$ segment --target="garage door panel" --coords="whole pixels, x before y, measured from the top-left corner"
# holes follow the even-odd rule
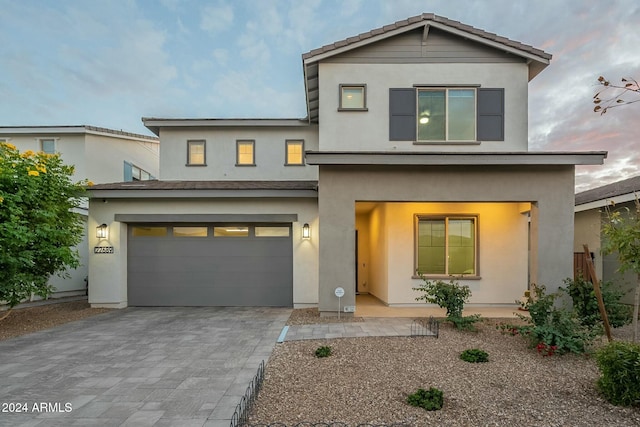
[[[285,237],[254,237],[252,232],[248,237],[213,237],[191,238],[166,236],[158,238],[150,237],[139,238],[130,236],[128,250],[128,304],[135,306],[293,306],[293,283],[292,242],[291,233]]]

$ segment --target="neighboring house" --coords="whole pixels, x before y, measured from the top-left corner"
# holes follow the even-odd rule
[[[340,304],[348,311],[354,310],[356,292],[367,292],[391,306],[416,305],[414,287],[421,283],[417,270],[433,280],[456,276],[474,292],[470,304],[513,304],[533,282],[555,288],[572,275],[573,196],[576,164],[602,164],[607,152],[528,152],[528,83],[550,63],[551,55],[532,47],[432,14],[424,14],[310,51],[302,56],[308,113],[305,119],[196,119],[142,118],[145,125],[160,138],[160,181],[98,185],[91,192],[89,229],[107,223],[109,236],[100,240],[91,232],[89,245],[113,254],[90,254],[90,302],[96,306],[158,305],[243,305],[318,306],[322,313],[338,310],[337,286],[345,289]]]
[[[635,200],[640,197],[640,175],[632,178],[627,179],[576,194],[575,199],[575,228],[574,249],[576,253],[583,252],[583,245],[587,244],[593,255],[595,269],[598,279],[611,282],[619,286],[625,293],[622,301],[629,304],[633,304],[633,291],[637,284],[637,275],[630,271],[623,273],[618,271],[620,266],[616,254],[602,255],[601,248],[604,237],[601,233],[603,221],[607,221],[605,207],[609,207],[612,211],[620,211],[622,215],[626,215],[629,211],[633,213],[636,209]]]
[[[73,181],[89,180],[94,183],[102,183],[152,179],[158,175],[159,157],[159,142],[158,138],[91,126],[2,126],[0,130],[0,141],[5,141],[14,145],[22,152],[28,150],[60,154],[65,164],[73,165],[75,170]],[[50,283],[55,289],[53,296],[57,297],[86,294],[87,290],[88,264],[88,248],[86,234],[78,248],[81,259],[81,266],[67,271],[71,278],[52,277]],[[83,203],[78,212],[86,223],[88,212],[88,203]]]

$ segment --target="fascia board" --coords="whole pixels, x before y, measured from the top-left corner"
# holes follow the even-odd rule
[[[614,204],[618,204],[636,200],[637,194],[635,193],[629,193],[609,198],[601,199],[575,206],[575,212],[580,212],[589,210],[602,208],[609,205]]]
[[[381,153],[327,152],[306,152],[306,163],[313,165],[599,165],[604,163],[607,152],[599,152],[541,153]]]
[[[125,190],[91,190],[90,199],[190,199],[213,198],[312,198],[317,199],[318,195],[317,191],[309,190],[154,190],[129,189]]]

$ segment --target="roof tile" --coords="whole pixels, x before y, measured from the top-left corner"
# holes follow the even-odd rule
[[[89,188],[90,191],[105,190],[317,190],[318,181],[180,181],[158,180],[151,180],[147,181],[138,181],[98,184]]]
[[[374,29],[367,32],[363,33],[356,37],[352,37],[326,45],[319,49],[315,49],[302,55],[303,59],[308,59],[318,54],[327,52],[388,32],[410,25],[423,21],[431,21],[440,23],[456,29],[468,32],[491,41],[496,41],[510,47],[524,51],[547,59],[551,59],[551,55],[541,50],[526,44],[503,37],[463,23],[430,13],[424,13],[419,15]]]
[[[640,193],[640,175],[631,178],[616,182],[592,189],[576,194],[575,199],[575,206],[580,205],[600,200],[604,200],[627,194],[636,193]]]

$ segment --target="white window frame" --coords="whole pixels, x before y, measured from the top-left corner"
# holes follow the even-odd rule
[[[467,86],[462,86],[458,87],[418,87],[416,94],[416,138],[417,142],[425,142],[429,143],[436,142],[465,142],[465,143],[477,141],[478,125],[478,121],[477,117],[478,111],[478,94],[477,87]],[[449,134],[449,92],[453,90],[471,90],[474,94],[474,109],[473,113],[474,127],[474,133],[472,139],[450,139]],[[420,139],[420,109],[419,105],[420,97],[420,92],[427,92],[431,91],[445,91],[445,139]]]

